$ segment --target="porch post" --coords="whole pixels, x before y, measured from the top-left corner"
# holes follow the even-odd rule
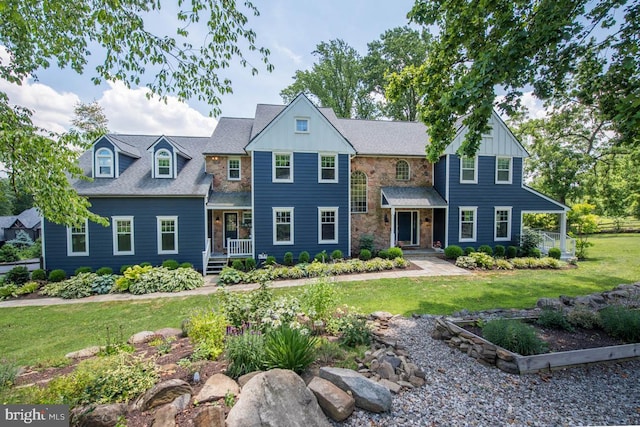
[[[391,206],[390,231],[390,247],[394,247],[396,246],[395,241],[396,243],[395,222],[395,208]]]
[[[567,223],[566,212],[562,212],[560,215],[560,248],[563,254],[566,252],[566,245],[567,227]]]

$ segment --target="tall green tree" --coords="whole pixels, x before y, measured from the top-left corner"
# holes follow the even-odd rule
[[[595,106],[619,134],[618,145],[638,146],[640,125],[640,57],[638,49],[638,36],[640,25],[640,1],[612,0],[496,0],[488,2],[476,2],[460,0],[417,0],[409,15],[414,23],[439,30],[424,62],[420,67],[412,67],[402,72],[419,88],[422,99],[420,118],[428,127],[431,141],[427,149],[428,157],[435,161],[454,137],[456,118],[464,116],[463,123],[470,128],[460,149],[462,154],[475,155],[481,141],[481,135],[489,130],[488,123],[498,89],[507,93],[497,106],[509,113],[518,108],[522,88],[531,86],[538,98],[557,100],[560,105],[571,99]]]
[[[411,80],[406,83],[395,97],[387,97],[387,88],[393,73],[398,74],[407,67],[416,67],[421,65],[426,59],[432,35],[425,31],[419,31],[405,26],[391,29],[384,32],[379,39],[368,44],[368,53],[363,59],[365,74],[364,78],[371,92],[375,93],[383,101],[378,101],[378,107],[383,116],[396,120],[413,121],[417,120],[418,106],[420,99],[418,88],[410,84]]]
[[[318,59],[309,71],[305,70],[297,70],[293,76],[294,82],[279,93],[285,103],[292,101],[299,93],[303,93],[323,107],[331,107],[339,118],[356,118],[369,119],[377,116],[376,106],[364,81],[364,73],[362,57],[356,50],[341,39],[328,41],[319,43],[313,53]]]
[[[94,100],[90,103],[86,103],[78,102],[74,108],[74,117],[71,123],[74,129],[81,135],[84,140],[90,142],[103,135],[109,132],[108,127],[108,120],[102,108],[98,102]]]
[[[8,52],[9,60],[0,62],[0,78],[20,84],[29,76],[35,76],[39,70],[54,66],[71,69],[80,74],[85,73],[89,57],[98,58],[98,64],[89,77],[96,84],[106,81],[122,81],[125,85],[145,86],[163,99],[172,94],[181,100],[196,99],[208,102],[214,114],[218,113],[222,95],[231,92],[231,79],[218,77],[220,70],[229,67],[232,61],[237,61],[255,74],[260,66],[271,72],[272,67],[268,59],[269,51],[257,45],[255,32],[248,27],[248,15],[258,15],[258,9],[248,0],[244,2],[242,8],[232,1],[214,0],[198,0],[170,2],[168,7],[176,8],[177,27],[164,33],[151,32],[145,25],[144,16],[161,13],[161,0],[124,0],[100,2],[81,0],[71,2],[60,0],[11,0],[0,3],[0,43]],[[48,220],[68,225],[76,224],[87,218],[105,224],[106,220],[91,213],[87,199],[77,196],[66,176],[81,177],[83,172],[77,167],[77,152],[86,147],[76,134],[56,135],[33,125],[30,111],[18,106],[11,106],[5,93],[0,93],[0,162],[14,187],[22,185],[33,195],[34,201]],[[193,44],[193,39],[202,40],[202,44]],[[245,46],[246,56],[239,46]]]

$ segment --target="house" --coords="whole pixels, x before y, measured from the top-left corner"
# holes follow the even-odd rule
[[[45,221],[44,240],[46,267],[72,271],[79,266],[110,267],[146,262],[157,264],[169,258],[204,269],[226,264],[228,257],[252,257],[260,260],[272,255],[281,261],[288,251],[296,258],[303,250],[312,254],[340,250],[346,255],[358,255],[362,235],[372,235],[377,249],[393,246],[429,249],[438,241],[443,247],[454,244],[464,246],[517,244],[522,229],[522,215],[529,212],[559,213],[564,237],[567,207],[527,187],[523,182],[523,161],[528,154],[495,112],[491,119],[492,132],[484,137],[476,158],[461,158],[456,152],[467,130],[462,127],[438,162],[434,164],[425,159],[426,129],[422,123],[339,119],[331,108],[318,108],[302,94],[287,105],[257,105],[254,118],[221,118],[211,137],[188,137],[108,134],[98,139],[80,159],[80,166],[93,181],[76,180],[73,184],[80,194],[89,197],[94,212],[110,220],[110,227],[87,222],[68,228]]]
[[[12,240],[16,238],[19,231],[23,231],[34,241],[40,237],[41,227],[41,217],[36,208],[33,207],[25,210],[16,216],[4,216],[0,217],[0,243]]]

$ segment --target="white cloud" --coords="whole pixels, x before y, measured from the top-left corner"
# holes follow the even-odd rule
[[[274,46],[276,51],[282,53],[285,57],[289,59],[296,65],[300,65],[303,63],[303,59],[302,55],[295,54],[291,49],[276,42]]]
[[[541,100],[535,97],[532,91],[527,91],[529,92],[524,92],[520,99],[521,105],[526,108],[527,117],[530,119],[542,119],[547,117],[548,113]],[[495,101],[496,103],[500,102],[504,99],[504,95],[497,95]],[[500,111],[498,109],[498,112],[505,121],[508,117]]]

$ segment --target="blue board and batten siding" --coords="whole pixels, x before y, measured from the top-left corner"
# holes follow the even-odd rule
[[[522,187],[522,158],[514,157],[512,167],[512,184],[496,184],[495,180],[496,166],[496,156],[478,156],[478,179],[476,184],[460,183],[460,158],[456,155],[450,155],[446,158],[449,162],[449,203],[448,220],[449,226],[448,245],[472,246],[476,247],[483,244],[493,245],[500,244],[505,245],[516,244],[521,227],[521,212],[526,211],[551,211],[558,212],[563,211],[563,207],[559,204],[546,199]],[[477,225],[476,242],[459,241],[460,207],[477,207],[476,227]],[[495,213],[495,207],[511,207],[511,241],[494,241]]]
[[[204,198],[190,198],[114,198],[89,198],[92,205],[91,211],[108,219],[111,224],[111,216],[133,216],[134,228],[134,255],[114,255],[113,246],[113,226],[106,227],[92,222],[88,222],[89,256],[67,256],[67,228],[47,221],[45,225],[46,234],[45,247],[47,269],[63,269],[68,275],[73,273],[76,268],[86,265],[95,269],[106,266],[113,268],[117,273],[121,266],[149,262],[154,265],[160,265],[164,260],[173,259],[181,263],[186,262],[192,263],[196,269],[202,269],[202,254],[205,244]],[[178,254],[158,254],[157,229],[157,216],[178,216]]]
[[[348,256],[350,238],[349,233],[349,156],[345,154],[338,155],[338,183],[318,183],[318,153],[293,153],[293,168],[294,178],[292,183],[272,183],[272,152],[254,151],[253,166],[254,222],[255,253],[274,256],[281,262],[286,252],[292,252],[296,259],[301,251],[308,251],[312,257],[325,249],[329,256],[333,250],[338,249]],[[294,244],[273,245],[273,207],[293,208]],[[318,207],[338,207],[338,244],[318,244],[318,229],[319,225],[318,214]]]

